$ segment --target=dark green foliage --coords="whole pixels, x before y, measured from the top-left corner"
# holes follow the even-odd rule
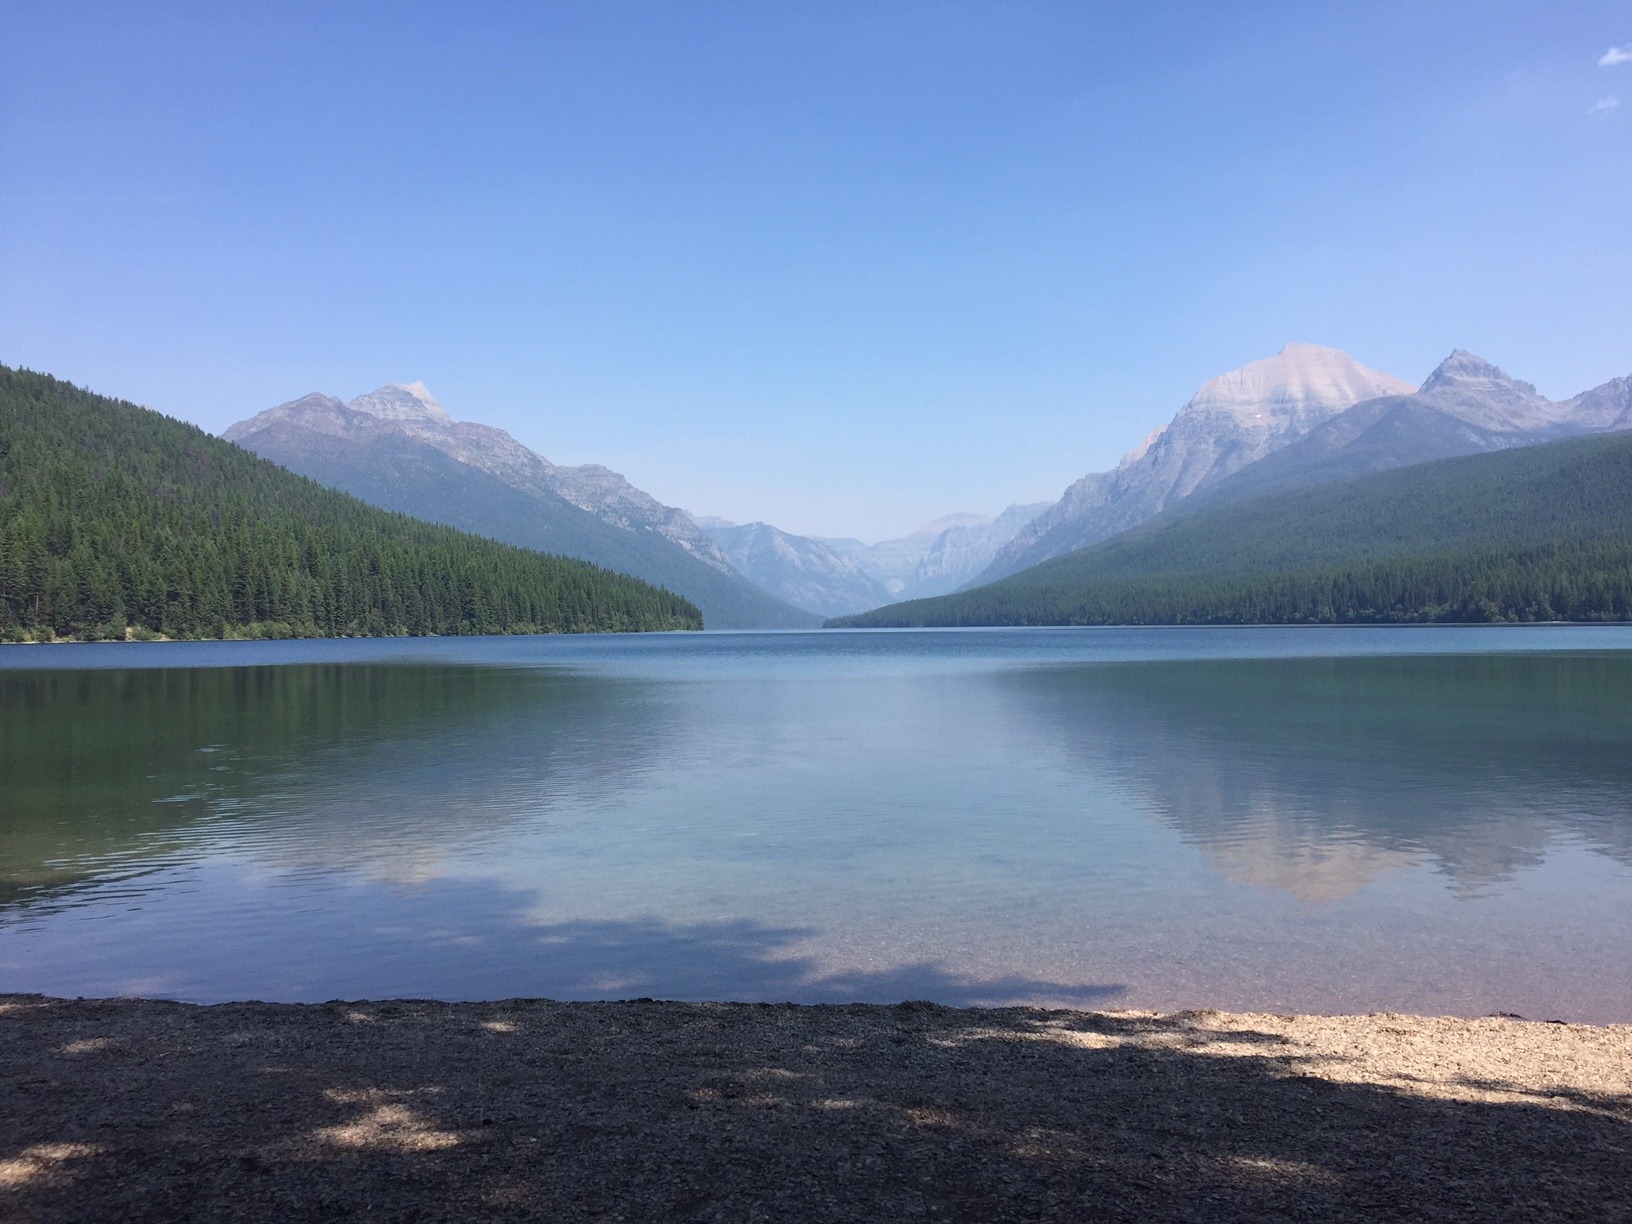
[[[658,630],[702,627],[696,608],[672,593],[591,565],[502,544],[380,510],[324,488],[191,426],[134,405],[97,396],[49,376],[0,367],[0,635],[10,638],[149,636],[351,636]]]
[[[972,591],[892,606],[828,623],[849,626],[1461,622],[1512,621],[1622,621],[1632,619],[1632,435],[1612,434],[1418,465],[1338,484],[1220,504],[1202,500],[1109,540]]]
[[[373,505],[523,547],[586,560],[679,593],[701,609],[709,628],[816,627],[822,618],[776,600],[737,574],[721,573],[655,531],[638,525],[627,530],[611,525],[551,494],[524,492],[425,443],[404,437],[375,439],[365,443],[276,427],[241,439],[242,446],[329,488],[341,490]]]

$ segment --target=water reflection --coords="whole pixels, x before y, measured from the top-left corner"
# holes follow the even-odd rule
[[[1542,862],[1550,845],[1567,838],[1632,866],[1632,657],[1558,654],[1533,656],[1220,660],[1036,668],[1004,672],[996,680],[1012,713],[1079,770],[1120,779],[1156,819],[1179,831],[1232,880],[1285,889],[1306,900],[1334,900],[1397,868],[1430,861],[1459,895],[1475,896]]]
[[[1310,657],[1311,635],[1289,636],[1290,658],[1260,658],[1277,636],[1009,632],[942,635],[758,635],[595,642],[467,641],[412,644],[414,657],[383,658],[384,645],[320,644],[280,666],[0,673],[0,975],[11,989],[225,998],[600,996],[871,999],[1338,1010],[1510,1011],[1584,1019],[1632,1019],[1625,913],[1632,885],[1632,652],[1528,654],[1477,654],[1460,635],[1356,635],[1348,657]],[[1430,655],[1427,642],[1459,644],[1460,656]]]
[[[602,802],[635,777],[678,728],[647,685],[560,672],[463,666],[324,665],[163,671],[0,672],[0,788],[6,815],[0,830],[0,910],[43,912],[88,889],[141,878],[166,865],[232,846],[287,871],[361,870],[384,882],[428,879],[457,844],[478,850],[521,820],[591,796]]]

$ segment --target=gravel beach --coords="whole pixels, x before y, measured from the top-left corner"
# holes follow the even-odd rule
[[[0,1219],[29,1221],[242,1219],[865,1220],[1632,1219],[1632,1027],[1383,1015],[1343,1017],[955,1009],[926,1004],[827,1006],[549,1001],[189,1005],[165,1002],[0,997]]]

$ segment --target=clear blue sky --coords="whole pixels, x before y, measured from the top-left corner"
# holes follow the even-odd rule
[[[667,502],[806,532],[883,538],[942,513],[1052,498],[1082,473],[1107,466],[1209,377],[1301,339],[1343,347],[1370,365],[1419,381],[1451,347],[1471,348],[1558,398],[1632,370],[1632,4],[703,3],[186,5],[4,1],[0,24],[0,357],[148,404],[213,429],[313,389],[350,397],[388,380],[424,379],[455,415],[500,424],[556,462],[607,462]]]

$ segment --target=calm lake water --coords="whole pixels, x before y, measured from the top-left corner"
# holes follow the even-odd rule
[[[551,996],[1050,1003],[1110,1007],[1430,1012],[1632,1022],[1632,628],[1014,630],[0,647],[0,989],[68,995],[148,994],[195,1000]]]

